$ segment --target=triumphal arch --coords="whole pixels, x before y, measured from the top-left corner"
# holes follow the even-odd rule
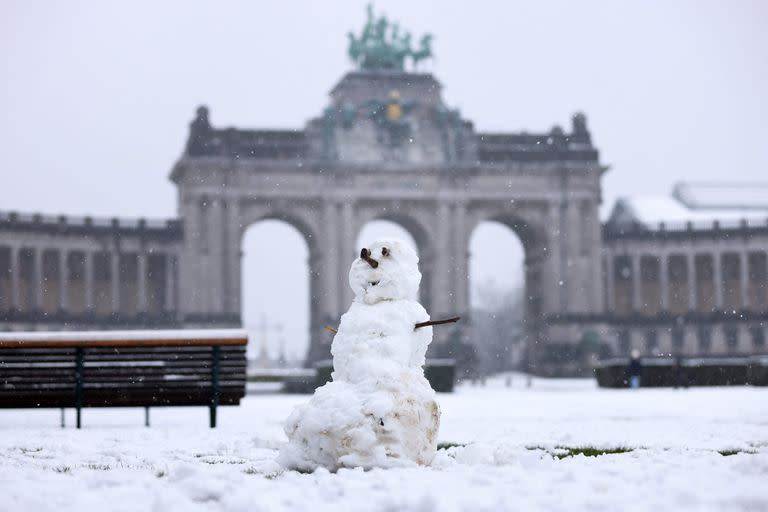
[[[245,229],[261,219],[280,219],[298,228],[309,246],[311,333],[310,361],[327,357],[330,339],[322,326],[335,324],[353,299],[346,278],[350,262],[361,249],[354,244],[365,223],[378,218],[396,221],[411,233],[418,246],[423,274],[422,301],[434,318],[457,314],[469,319],[468,253],[470,233],[481,222],[494,219],[516,231],[525,249],[525,316],[529,333],[543,348],[551,337],[549,320],[565,313],[589,313],[602,311],[601,267],[600,180],[605,168],[600,164],[583,114],[576,113],[567,129],[556,126],[546,133],[484,133],[476,131],[471,121],[442,100],[440,82],[431,74],[405,70],[431,55],[431,37],[425,35],[412,49],[410,36],[370,13],[361,35],[350,34],[349,54],[358,69],[346,74],[332,89],[325,109],[302,128],[286,130],[219,129],[211,125],[207,108],[200,106],[190,126],[189,142],[169,177],[178,187],[178,212],[183,224],[183,238],[179,251],[179,315],[191,318],[239,318],[241,307],[241,242]]]

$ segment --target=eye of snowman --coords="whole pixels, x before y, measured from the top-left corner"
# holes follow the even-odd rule
[[[382,250],[382,256],[386,257],[390,255],[390,252],[388,248],[387,247],[383,247]]]

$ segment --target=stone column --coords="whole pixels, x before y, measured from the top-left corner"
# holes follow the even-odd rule
[[[567,301],[561,276],[565,266],[563,260],[565,250],[560,243],[561,227],[560,217],[562,212],[561,205],[553,204],[548,206],[543,228],[546,238],[542,243],[541,252],[543,256],[541,279],[542,294],[541,299],[541,310],[544,315],[564,311]],[[525,283],[526,293],[529,284]]]
[[[18,247],[10,246],[11,288],[11,303],[12,307],[18,310],[20,309],[20,263],[19,258],[20,250]]]
[[[184,232],[183,250],[179,253],[178,270],[178,283],[183,283],[183,292],[177,295],[177,310],[181,319],[186,313],[202,311],[202,288],[206,287],[205,276],[204,253],[205,249],[203,237],[204,223],[205,218],[201,198],[194,196],[186,196],[180,199],[180,215],[183,220]]]
[[[111,270],[110,268],[111,286],[112,310],[117,313],[120,312],[120,252],[117,246],[110,254],[110,260]]]
[[[222,313],[224,309],[224,272],[225,268],[224,249],[224,216],[222,198],[211,198],[207,220],[208,224],[206,245],[208,249],[208,286],[204,291],[207,296],[207,312],[214,313]]]
[[[601,275],[602,269],[602,261],[600,257],[602,250],[602,225],[600,221],[599,210],[599,203],[596,199],[589,202],[589,215],[585,220],[586,224],[585,231],[589,233],[591,237],[588,241],[589,260],[588,260],[593,271],[593,278],[589,280],[591,284],[592,298],[590,308],[590,312],[597,312],[602,311],[601,304],[603,295]]]
[[[33,264],[33,276],[31,281],[32,291],[32,299],[33,309],[41,310],[43,305],[43,283],[42,260],[42,250],[39,248],[33,248],[32,250]]]
[[[660,300],[661,311],[667,311],[669,308],[669,284],[668,261],[667,254],[663,253],[658,256],[659,272]]]
[[[235,197],[230,199],[227,204],[226,214],[227,212],[225,231],[226,229],[226,260],[225,279],[226,283],[225,298],[225,308],[226,312],[241,315],[241,283],[242,279],[241,270],[241,237],[242,223],[239,198]]]
[[[451,271],[450,253],[451,249],[449,245],[450,237],[451,219],[450,205],[446,202],[442,202],[437,206],[436,221],[436,232],[432,242],[431,269],[431,288],[429,292],[432,301],[431,306],[433,310],[428,312],[432,315],[444,315],[453,314],[450,293],[450,279]]]
[[[450,287],[453,291],[454,301],[454,306],[457,314],[462,315],[468,315],[469,309],[469,281],[468,270],[469,248],[469,237],[468,228],[466,220],[466,205],[462,202],[457,202],[454,207],[454,220],[453,224],[454,234],[454,241],[452,254],[456,256],[453,267],[452,283]]]
[[[697,288],[697,281],[695,261],[695,254],[690,251],[687,255],[687,276],[689,300],[689,311],[698,311]]]
[[[341,314],[339,295],[339,289],[343,284],[341,278],[344,274],[338,274],[338,263],[341,259],[338,227],[339,225],[337,207],[336,203],[330,200],[325,200],[322,206],[322,229],[323,248],[318,255],[309,254],[310,260],[322,256],[323,266],[317,271],[321,274],[319,282],[323,288],[319,295],[322,299],[322,316],[332,321],[337,321]]]
[[[611,312],[615,310],[614,301],[615,294],[614,285],[614,257],[612,251],[608,251],[606,257],[606,278],[605,282],[606,290],[606,303],[604,309],[605,312]]]
[[[174,267],[173,254],[167,252],[164,256],[165,273],[164,278],[164,299],[163,310],[166,312],[172,312],[176,310],[175,299],[175,282]]]
[[[341,204],[340,221],[339,225],[341,236],[339,241],[338,276],[347,276],[349,272],[349,266],[351,262],[351,258],[355,255],[355,248],[356,238],[354,218],[354,209],[351,200]],[[337,306],[337,311],[346,311],[351,303],[353,298],[353,293],[349,286],[342,285],[338,294],[340,301]]]
[[[720,251],[715,251],[712,253],[713,269],[713,282],[714,304],[716,310],[722,310],[723,306],[723,283],[722,279],[721,256]]]
[[[138,288],[137,312],[142,313],[146,313],[148,308],[147,291],[147,255],[142,245],[137,252],[137,290]]]
[[[68,306],[68,301],[69,275],[67,262],[68,258],[68,251],[62,249],[59,253],[59,310],[67,310]]]
[[[83,260],[84,268],[84,292],[85,308],[87,312],[95,308],[94,293],[94,274],[93,270],[94,262],[93,252],[89,251],[84,251],[83,255],[84,261]]]
[[[748,252],[744,251],[740,253],[739,265],[740,269],[740,286],[741,306],[741,310],[746,310],[750,308],[751,304],[749,304],[749,292],[748,294],[749,283]]]
[[[642,300],[640,286],[641,282],[640,269],[640,255],[636,254],[631,255],[632,273],[632,307],[633,311],[642,311]]]

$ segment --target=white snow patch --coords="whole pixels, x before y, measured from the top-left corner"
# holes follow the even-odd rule
[[[690,510],[768,510],[768,389],[744,387],[718,388],[615,390],[597,389],[593,381],[535,379],[531,390],[525,387],[525,378],[515,376],[509,389],[503,376],[482,387],[460,386],[455,394],[439,394],[442,411],[440,441],[466,444],[438,452],[430,468],[418,466],[369,471],[342,469],[334,474],[322,469],[306,474],[282,470],[275,460],[279,449],[286,444],[281,422],[306,397],[291,395],[248,395],[240,407],[220,407],[219,429],[207,429],[207,411],[201,407],[160,408],[151,410],[152,428],[144,428],[142,409],[85,409],[83,430],[72,429],[72,411],[67,411],[68,429],[58,429],[59,410],[0,410],[0,488],[3,492],[2,510],[76,512],[92,510],[137,511],[323,511],[360,510],[380,511],[551,510],[589,511],[594,510],[669,511]],[[557,446],[629,447],[635,450],[624,454],[557,459],[551,455]],[[722,456],[717,450],[743,450],[734,456]]]

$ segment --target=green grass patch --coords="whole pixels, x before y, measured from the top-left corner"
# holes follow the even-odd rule
[[[559,459],[581,455],[588,457],[596,457],[613,454],[620,454],[632,452],[634,448],[623,447],[605,448],[599,448],[588,446],[573,447],[563,446],[555,446],[553,450],[539,446],[530,446],[525,449],[532,450],[542,450]]]
[[[446,450],[450,448],[457,447],[464,447],[467,445],[463,443],[449,442],[440,442],[442,443],[438,443],[437,448],[439,450]]]
[[[749,454],[755,454],[756,452],[748,450],[736,449],[726,449],[724,450],[718,450],[718,453],[722,456],[731,456],[742,453]]]

